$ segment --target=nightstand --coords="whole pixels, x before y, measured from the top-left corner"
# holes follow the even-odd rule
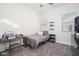
[[[49,41],[50,42],[51,42],[55,43],[56,37],[56,35],[54,34],[50,34]]]

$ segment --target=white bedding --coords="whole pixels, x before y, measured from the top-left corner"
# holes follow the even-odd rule
[[[43,35],[45,36],[37,35],[31,35],[27,36],[28,40],[27,38],[27,44],[31,45],[31,47],[36,47],[37,49],[38,44],[42,42],[47,41],[49,39],[49,35]]]

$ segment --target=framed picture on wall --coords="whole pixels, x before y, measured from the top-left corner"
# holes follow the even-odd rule
[[[62,16],[62,31],[65,32],[74,32],[74,27],[75,17],[77,16],[77,12],[73,12],[65,14]]]

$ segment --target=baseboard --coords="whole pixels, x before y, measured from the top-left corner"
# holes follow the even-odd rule
[[[71,44],[64,42],[57,41],[55,42],[59,43],[71,46]]]

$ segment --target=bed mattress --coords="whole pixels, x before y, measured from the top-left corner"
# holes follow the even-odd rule
[[[38,44],[48,40],[49,39],[49,35],[43,35],[45,36],[37,35],[28,35],[30,36],[26,36],[26,40],[27,44],[31,46],[33,48],[37,48]]]

